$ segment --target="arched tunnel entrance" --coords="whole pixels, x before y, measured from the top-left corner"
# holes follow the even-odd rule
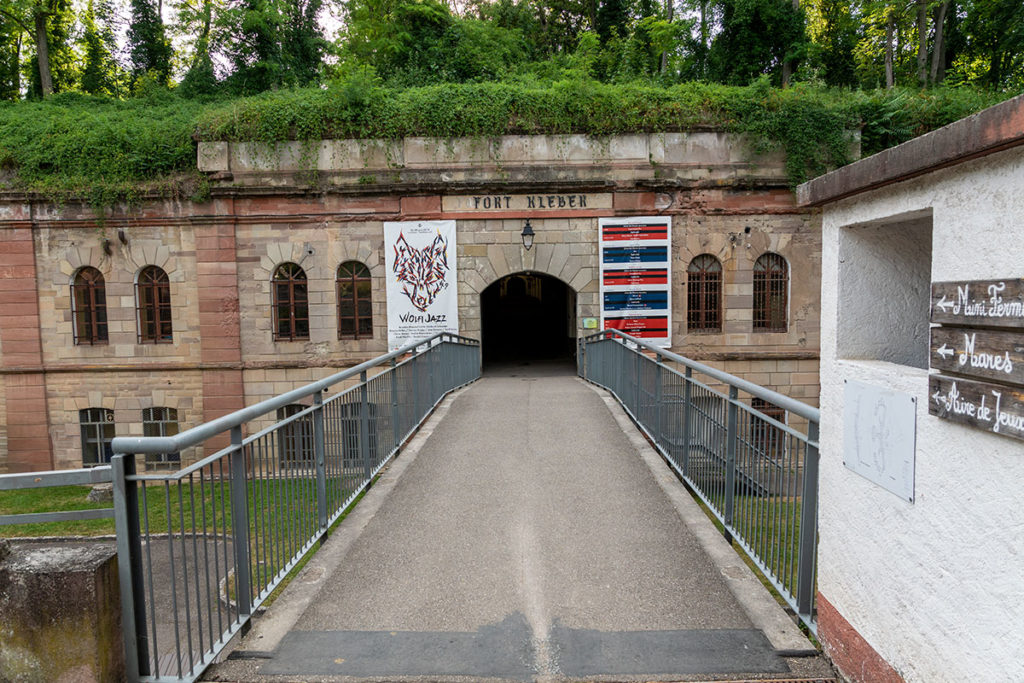
[[[533,272],[521,272],[509,275],[494,282],[481,293],[482,354],[485,365],[532,362],[537,361],[570,363],[575,356],[576,294],[573,289],[555,277]]]

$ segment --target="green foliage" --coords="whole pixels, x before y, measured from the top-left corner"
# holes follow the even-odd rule
[[[101,25],[97,22],[97,18],[108,19],[109,8],[102,2],[98,13],[105,16],[98,17],[94,2],[90,0],[82,20],[84,31],[82,40],[85,56],[85,61],[80,83],[82,91],[96,95],[116,96],[121,94],[120,70],[113,58],[113,52],[116,47],[112,31],[108,24]]]
[[[526,49],[519,30],[506,28],[495,23],[472,18],[462,18],[452,15],[447,6],[435,0],[353,0],[347,6],[348,22],[340,52],[342,63],[346,68],[358,65],[369,66],[395,87],[420,85],[433,83],[494,80],[505,74],[514,62],[521,59]]]
[[[544,83],[536,79],[519,82],[438,85],[404,89],[385,87],[372,69],[358,68],[332,82],[329,88],[280,90],[242,99],[186,99],[159,87],[146,97],[123,101],[70,93],[57,95],[44,102],[0,103],[0,163],[4,189],[37,192],[54,199],[83,198],[99,208],[154,192],[201,198],[209,189],[196,170],[196,139],[273,142],[342,138],[397,139],[405,136],[482,137],[510,134],[586,134],[604,136],[626,133],[679,131],[708,127],[751,134],[763,149],[784,149],[790,178],[794,184],[848,161],[848,130],[863,126],[863,148],[866,155],[946,124],[997,102],[1001,95],[951,88],[922,91],[897,90],[860,93],[801,85],[783,90],[770,88],[765,78],[748,87],[693,83],[664,87],[634,83],[614,85],[581,78]]]
[[[722,13],[722,30],[715,38],[710,48],[709,65],[712,78],[720,82],[740,85],[749,83],[753,79],[765,74],[779,73],[785,60],[792,57],[804,40],[804,18],[801,12],[793,7],[791,0],[718,0]]]
[[[196,148],[192,135],[197,117],[207,103],[179,99],[164,90],[162,96],[122,101],[71,93],[56,95],[44,102],[0,103],[0,168],[7,170],[4,174],[6,189],[35,191],[53,199],[84,198],[96,207],[106,207],[117,201],[130,200],[146,190],[191,194],[199,178],[196,169]]]
[[[128,47],[133,78],[137,79],[146,76],[163,86],[170,82],[172,49],[171,45],[165,34],[164,26],[153,0],[131,0],[131,20],[128,31]]]

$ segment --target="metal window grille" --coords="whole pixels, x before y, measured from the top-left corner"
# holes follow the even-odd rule
[[[751,415],[751,446],[764,455],[776,456],[783,447],[785,436],[781,429],[763,419],[755,413]],[[755,411],[784,424],[786,423],[786,411],[780,407],[758,397],[752,397],[751,406]]]
[[[338,307],[338,339],[361,339],[372,338],[373,332],[370,271],[365,264],[353,260],[341,264],[338,270],[336,282]]]
[[[278,442],[280,464],[284,467],[307,466],[313,463],[314,457],[314,427],[311,415],[305,415],[281,427]],[[277,420],[281,421],[293,416],[304,410],[308,407],[300,404],[289,404],[277,410]]]
[[[171,315],[171,299],[168,275],[161,268],[154,266],[148,266],[140,272],[136,285],[136,296],[138,327],[138,343],[173,343],[173,337]]]
[[[757,259],[754,266],[753,295],[753,327],[755,331],[787,331],[788,264],[783,257],[774,253],[765,253]]]
[[[111,444],[115,434],[114,414],[113,410],[101,408],[87,408],[79,411],[82,446],[82,458],[83,466],[92,466],[109,463],[113,455]]]
[[[165,437],[174,436],[179,433],[178,417],[176,409],[164,407],[151,407],[142,410],[143,428],[143,434],[147,437]],[[147,454],[145,462],[147,469],[177,469],[181,460],[179,452],[160,454]]]
[[[710,333],[722,331],[722,267],[717,258],[707,254],[703,254],[694,258],[688,266],[687,321],[688,331]]]
[[[276,269],[272,283],[273,293],[274,341],[309,340],[309,331],[308,285],[305,271],[295,263],[284,263]]]
[[[108,330],[104,278],[96,268],[84,267],[77,273],[71,286],[71,296],[73,311],[73,336],[75,345],[87,345],[106,344],[108,340]]]

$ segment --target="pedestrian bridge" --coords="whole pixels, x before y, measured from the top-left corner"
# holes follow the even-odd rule
[[[735,539],[806,626],[812,630],[816,515],[817,410],[613,331],[580,341],[576,368],[551,365],[506,366],[481,376],[478,343],[446,333],[173,437],[115,439],[112,468],[128,677],[143,680],[437,680],[749,680],[830,678],[828,667],[725,541]],[[207,454],[175,474],[136,474],[133,454],[181,452],[202,446]],[[279,597],[275,593],[316,543],[324,545]],[[786,410],[789,419],[775,419],[751,407],[755,398]],[[690,491],[721,521],[724,537],[702,512]]]

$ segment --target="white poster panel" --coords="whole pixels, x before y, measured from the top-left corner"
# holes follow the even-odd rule
[[[394,350],[410,343],[444,332],[459,333],[456,261],[456,221],[435,221],[384,222],[386,276],[386,289],[389,349]]]
[[[601,329],[617,329],[655,345],[667,348],[671,346],[671,218],[663,216],[647,217],[599,218],[600,242],[600,259]]]

